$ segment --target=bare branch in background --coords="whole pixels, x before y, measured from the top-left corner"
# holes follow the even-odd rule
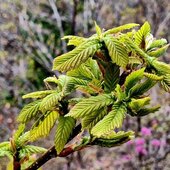
[[[167,14],[167,15],[161,23],[160,23],[155,35],[156,37],[163,31],[166,26],[169,21],[170,23],[170,13]]]
[[[61,37],[64,37],[64,33],[62,25],[62,21],[60,16],[56,5],[55,4],[54,0],[49,0],[50,5],[54,13],[54,16],[57,22],[58,27],[60,32]],[[65,54],[67,52],[66,43],[63,39],[62,44],[62,49]]]

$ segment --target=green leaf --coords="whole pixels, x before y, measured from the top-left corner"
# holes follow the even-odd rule
[[[163,62],[159,61],[155,59],[156,60],[154,60],[150,63],[158,72],[159,73],[163,74],[161,75],[168,74],[170,73],[170,65]]]
[[[128,96],[129,96],[133,97],[142,95],[154,86],[154,85],[158,82],[151,79],[148,79],[143,82],[144,83],[137,84],[131,88],[128,94]]]
[[[140,109],[137,113],[138,116],[143,116],[147,115],[151,113],[153,113],[159,110],[160,109],[160,105],[155,106],[150,108],[144,108]]]
[[[126,64],[127,66],[129,60],[128,55],[126,49],[123,44],[113,37],[109,36],[104,37],[103,39],[108,50],[108,51],[113,63],[115,63],[120,66],[125,67],[126,67]]]
[[[146,105],[148,105],[150,102],[150,97],[143,97],[145,98],[137,99],[132,99],[130,103],[129,104],[130,108],[135,111],[139,111],[140,109]]]
[[[101,75],[98,65],[96,61],[90,58],[86,61],[86,62],[82,64],[77,68],[68,72],[67,71],[67,75],[72,77],[79,78],[84,80],[88,80],[90,81],[95,78],[98,79],[99,79]]]
[[[89,98],[85,99],[84,99],[74,106],[67,115],[68,116],[70,116],[74,118],[82,118],[88,116],[95,111],[100,110],[100,109],[113,103],[115,101],[110,97],[112,96],[105,94],[101,94],[103,95],[93,96]]]
[[[13,153],[11,151],[7,150],[0,150],[0,157],[2,157],[6,156],[10,159],[14,158],[13,157]]]
[[[8,141],[4,141],[6,142],[1,142],[0,145],[0,150],[8,150],[10,147],[10,142]]]
[[[69,40],[67,44],[67,45],[71,45],[78,46],[86,41],[87,39],[83,37],[69,35],[67,36],[65,36],[61,39],[68,39]]]
[[[59,113],[57,111],[53,111],[49,113],[39,125],[30,131],[30,137],[31,135],[30,140],[33,141],[34,141],[42,137],[43,137],[47,136],[50,132],[50,131],[53,127],[54,126],[56,121],[59,117]]]
[[[95,26],[96,32],[99,38],[101,36],[102,32],[101,28],[98,26],[96,22],[95,21]]]
[[[26,105],[21,111],[17,118],[17,122],[18,121],[22,123],[26,123],[27,122],[37,115],[41,101],[42,100],[38,100],[33,102],[32,102]]]
[[[14,137],[13,137],[15,141],[21,136],[25,129],[25,124],[20,124],[18,127],[18,128],[14,134]]]
[[[126,77],[125,84],[125,90],[127,94],[129,90],[138,82],[143,78],[143,76],[145,68],[141,68],[143,69],[140,69],[136,71],[134,71]]]
[[[101,109],[94,112],[88,116],[87,116],[82,119],[82,128],[85,129],[90,129],[96,125],[102,118],[103,120],[103,118],[107,113],[107,111],[105,107]]]
[[[55,109],[54,108],[58,103],[58,101],[60,101],[62,97],[62,94],[57,92],[56,92],[54,93],[53,93],[47,96],[41,101],[39,109],[41,111],[44,113],[49,110]]]
[[[145,43],[145,40],[146,36],[150,33],[151,29],[149,23],[147,22],[145,22],[142,26],[135,34],[135,44],[145,49],[145,44],[144,45],[141,43]]]
[[[118,101],[123,101],[121,100],[125,99],[126,95],[122,90],[120,85],[118,83],[115,89],[115,95]]]
[[[148,51],[154,48],[162,47],[163,45],[167,44],[167,40],[163,38],[158,40],[153,41],[147,49],[147,51]]]
[[[75,127],[75,120],[71,117],[62,117],[62,115],[59,119],[58,127],[57,128],[55,138],[55,147],[58,155],[61,151],[62,151],[70,136],[74,127]]]
[[[119,81],[119,77],[120,71],[119,67],[115,64],[113,64],[109,63],[106,69],[106,72],[104,78],[104,89],[106,93],[108,93],[114,90],[116,86],[116,85]]]
[[[42,81],[46,82],[44,83],[53,83],[58,84],[58,79],[55,77],[48,77]]]
[[[163,79],[163,76],[159,76],[155,74],[149,73],[144,72],[144,76],[153,80],[159,81]]]
[[[104,35],[111,34],[113,34],[126,30],[139,26],[139,24],[133,23],[129,23],[131,24],[126,24],[121,26],[110,29],[105,32],[104,31]]]
[[[168,44],[164,46],[153,51],[148,52],[148,55],[155,57],[157,57],[157,58],[161,56],[165,53],[168,48],[170,44]]]
[[[134,138],[134,133],[133,131],[123,132],[125,131],[120,131],[117,133],[113,132],[112,135],[112,136],[107,135],[105,138],[98,138],[94,140],[92,144],[94,145],[98,145],[104,147],[113,147],[118,146]]]
[[[122,126],[123,120],[125,116],[126,109],[124,105],[115,104],[114,106],[113,104],[112,111],[109,112],[108,115],[107,115],[92,128],[91,132],[94,136],[99,137],[100,137],[110,132],[110,131],[116,129],[114,128],[118,128]]]
[[[71,70],[79,66],[86,61],[87,61],[88,58],[92,57],[95,53],[101,46],[101,45],[97,39],[92,39],[83,43],[79,46],[74,49],[73,50],[54,59],[53,64],[53,70],[66,71]]]
[[[21,147],[22,146],[26,144],[24,143],[27,143],[30,139],[30,131],[28,131],[26,132],[20,136],[18,137],[17,141]]]
[[[167,80],[165,79],[160,82],[162,87],[165,91],[170,93],[170,81],[169,83],[170,80]]]
[[[22,158],[26,156],[33,155],[31,154],[43,153],[47,151],[47,149],[40,147],[32,145],[25,145],[27,146],[23,146],[21,150],[19,152],[19,157]]]
[[[57,92],[54,90],[45,90],[47,91],[42,91],[34,92],[27,94],[21,97],[24,99],[31,98],[43,98],[52,93]]]

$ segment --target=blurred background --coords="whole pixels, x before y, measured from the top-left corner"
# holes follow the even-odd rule
[[[65,35],[71,35],[88,36],[94,33],[94,19],[102,28],[107,29],[127,23],[137,23],[142,24],[147,20],[151,24],[153,35],[157,38],[166,38],[170,43],[170,34],[169,30],[170,24],[170,0],[74,0],[0,0],[0,142],[9,139],[14,130],[17,126],[16,117],[25,103],[21,95],[46,88],[42,79],[59,73],[51,71],[53,58],[70,50],[66,45],[66,41],[61,41],[61,37]],[[64,170],[74,169],[83,170],[137,170],[139,169],[170,170],[170,144],[170,94],[164,92],[157,86],[151,90],[152,104],[159,104],[163,107],[155,114],[152,114],[141,119],[137,118],[127,117],[123,127],[126,129],[133,129],[136,133],[137,138],[119,147],[110,149],[98,147],[89,148],[69,156],[68,158],[59,158],[51,160],[42,167],[42,169],[55,170],[53,169]],[[46,139],[39,141],[38,144],[47,148],[53,145],[53,134]],[[170,64],[170,50],[160,59]],[[1,158],[0,163],[0,169],[5,169],[6,163]]]

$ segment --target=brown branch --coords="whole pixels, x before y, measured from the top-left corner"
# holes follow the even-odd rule
[[[72,32],[72,35],[75,35],[76,21],[77,10],[78,0],[73,0],[73,10],[72,23],[72,30],[71,28]]]
[[[56,157],[59,156],[65,155],[66,156],[72,153],[73,151],[74,150],[70,150],[69,151],[70,147],[66,148],[58,155],[57,154],[56,149],[55,151],[55,146],[52,146],[46,153],[36,160],[33,164],[29,166],[26,170],[36,170],[44,164],[49,160]],[[81,124],[77,125],[74,129],[73,132],[68,141],[68,142],[74,138],[74,137],[78,135],[81,129]]]

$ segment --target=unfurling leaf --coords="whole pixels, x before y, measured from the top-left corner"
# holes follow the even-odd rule
[[[97,137],[103,136],[104,135],[110,132],[110,131],[116,129],[114,128],[118,128],[122,126],[123,120],[125,116],[126,108],[124,105],[120,105],[117,104],[113,105],[112,110],[112,111],[109,112],[108,115],[107,115],[93,127],[91,131],[92,135],[96,136]]]
[[[90,129],[96,125],[100,120],[102,120],[107,113],[106,107],[104,108],[103,108],[94,112],[88,116],[84,117],[82,120],[82,128],[85,129]]]
[[[167,40],[163,38],[163,39],[153,41],[150,45],[149,47],[148,45],[147,51],[152,50],[152,49],[161,47],[166,44],[167,44]]]
[[[61,39],[68,39],[69,40],[67,44],[67,45],[71,45],[78,46],[86,41],[87,39],[83,37],[69,35],[67,36],[65,36]]]
[[[143,78],[143,76],[145,68],[142,68],[142,69],[135,71],[128,75],[125,81],[125,89],[126,93],[139,81]]]
[[[42,137],[43,137],[47,136],[50,132],[50,131],[53,127],[54,126],[56,121],[59,117],[59,113],[57,111],[53,111],[49,113],[42,121],[38,126],[34,128],[30,131],[31,141],[34,141]]]
[[[109,63],[106,69],[106,72],[104,78],[104,88],[105,92],[110,92],[114,90],[116,86],[116,85],[119,81],[119,77],[120,71],[119,67],[115,64],[113,64]]]
[[[153,57],[157,57],[157,58],[161,56],[165,53],[168,48],[170,44],[168,44],[160,48],[153,51],[148,52],[148,56],[149,55]]]
[[[57,92],[54,90],[47,90],[45,91],[41,91],[29,93],[25,95],[22,97],[23,99],[30,98],[43,98],[52,93]]]
[[[85,99],[84,99],[74,106],[67,115],[68,116],[70,116],[74,118],[83,118],[90,115],[91,114],[96,111],[100,110],[100,109],[109,105],[113,103],[114,101],[111,97],[110,95],[104,94],[103,95],[93,96],[89,98]]]
[[[146,36],[150,33],[151,29],[149,23],[147,22],[145,22],[142,26],[135,34],[135,41],[136,45],[137,45],[145,49],[145,40]]]
[[[96,138],[93,142],[92,144],[94,145],[98,145],[104,147],[113,147],[118,146],[134,138],[134,133],[133,131],[123,132],[125,131],[120,131],[117,133],[113,132],[112,135],[112,136],[107,135],[106,137]]]
[[[131,24],[126,24],[121,26],[110,29],[105,32],[104,31],[104,35],[111,34],[113,34],[126,30],[139,26],[139,24],[133,23],[129,23]]]
[[[41,101],[39,109],[41,111],[44,113],[49,110],[49,111],[55,108],[52,107],[55,107],[58,103],[59,99],[60,101],[62,97],[61,93],[56,92],[54,93],[53,93],[47,96]]]
[[[88,58],[92,57],[95,53],[101,46],[100,41],[96,39],[92,39],[88,41],[83,43],[82,44],[71,51],[58,57],[54,59],[53,66],[53,70],[66,71],[74,69],[79,66],[86,61],[87,61]]]
[[[40,147],[32,145],[25,145],[27,146],[23,146],[21,150],[19,152],[19,157],[21,158],[25,156],[29,156],[33,154],[39,153],[43,153],[47,151],[47,149]]]
[[[95,21],[95,26],[96,32],[99,38],[101,36],[102,32],[101,28],[98,26],[96,22]]]
[[[104,41],[109,53],[109,55],[111,58],[113,63],[115,63],[120,66],[122,67],[126,67],[126,64],[127,66],[129,60],[126,49],[125,48],[123,44],[115,38],[111,36],[107,36],[103,38]]]
[[[163,79],[163,76],[159,76],[155,74],[149,73],[144,72],[144,76],[153,80],[159,81]]]
[[[159,105],[149,108],[141,108],[137,113],[138,116],[143,116],[147,115],[151,113],[153,113],[159,110],[160,106],[161,105]]]
[[[130,108],[135,111],[135,112],[140,110],[140,109],[146,105],[148,105],[150,102],[150,97],[144,97],[146,98],[136,99],[132,99],[132,100],[129,104]]]
[[[17,121],[22,122],[20,123],[25,123],[30,120],[37,115],[41,101],[42,100],[38,100],[33,102],[32,102],[28,104],[23,108],[18,116]]]
[[[130,90],[129,89],[128,95],[132,97],[136,97],[142,95],[154,86],[154,85],[158,82],[151,79],[148,79],[143,82],[139,84],[134,85]]]
[[[61,151],[62,151],[70,136],[74,127],[75,127],[75,120],[71,117],[62,117],[62,115],[59,119],[59,121],[56,132],[55,137],[55,147],[58,155]]]

